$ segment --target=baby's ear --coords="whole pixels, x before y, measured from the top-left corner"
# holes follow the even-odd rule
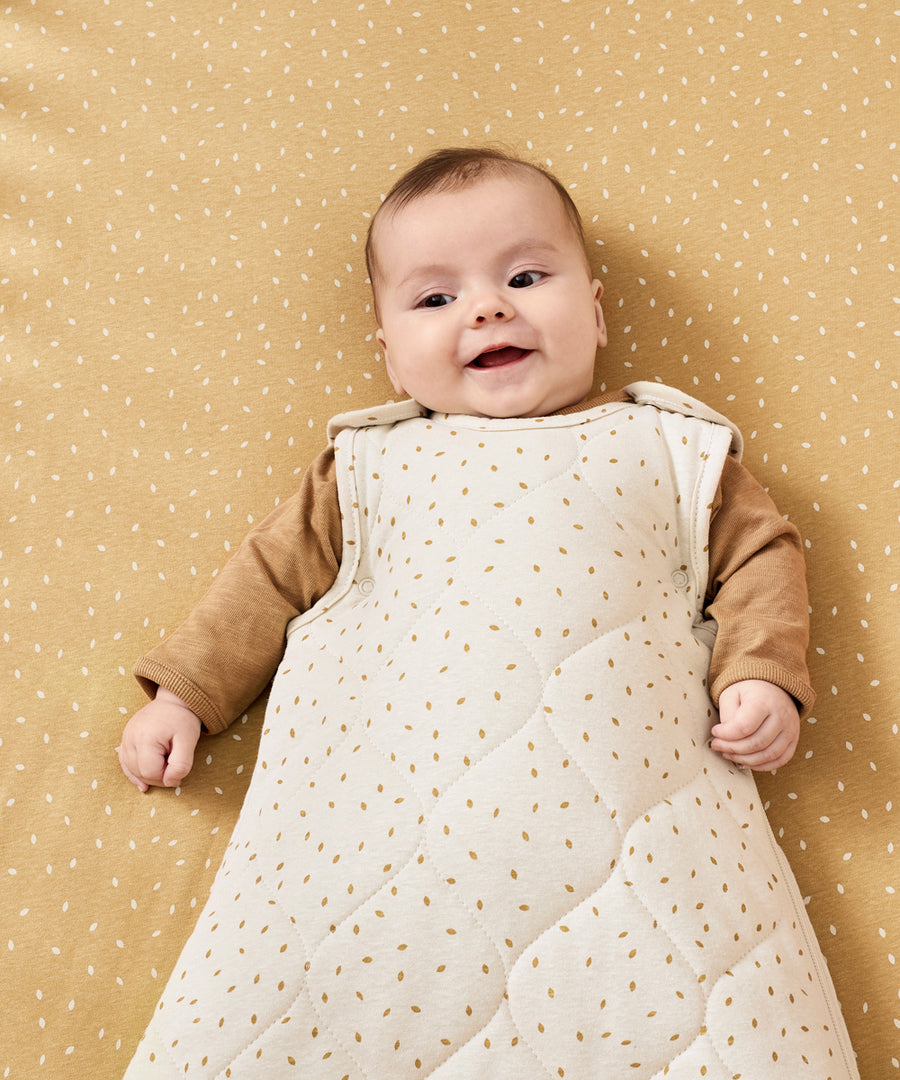
[[[602,284],[599,280],[593,279],[592,285],[597,323],[598,335],[598,347],[605,347],[608,341],[608,337],[603,314],[602,307],[600,302],[604,291]]]
[[[402,385],[398,379],[392,365],[388,348],[385,336],[383,329],[379,327],[376,331],[376,339],[381,347],[384,355],[385,365],[389,379],[395,391],[402,395],[406,393]]]

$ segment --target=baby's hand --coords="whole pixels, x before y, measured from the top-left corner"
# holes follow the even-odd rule
[[[194,752],[202,726],[199,717],[175,695],[160,687],[155,698],[136,712],[126,725],[118,752],[120,765],[127,778],[143,793],[151,786],[175,787],[187,776],[193,765]]]
[[[711,747],[727,759],[741,766],[756,770],[771,771],[785,765],[792,757],[798,744],[800,724],[798,710],[791,696],[774,684],[759,680],[745,680],[730,685],[721,693],[719,703],[720,722],[712,728]]]

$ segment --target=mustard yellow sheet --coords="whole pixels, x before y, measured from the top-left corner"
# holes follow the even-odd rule
[[[224,736],[203,740],[195,773],[181,791],[139,795],[120,776],[115,751],[122,722],[143,701],[129,667],[184,616],[253,522],[293,489],[333,413],[383,400],[391,393],[375,339],[362,250],[369,215],[400,171],[431,149],[460,142],[498,142],[551,167],[570,188],[586,219],[610,334],[597,385],[658,378],[702,398],[742,426],[748,463],[806,537],[811,597],[813,672],[820,696],[794,763],[759,784],[818,931],[866,1080],[900,1075],[896,869],[897,723],[898,376],[896,98],[898,19],[888,4],[590,2],[413,4],[407,0],[302,0],[291,7],[227,0],[18,4],[5,9],[0,104],[0,664],[3,864],[0,1077],[120,1077],[209,888],[252,770],[261,714],[259,704]]]

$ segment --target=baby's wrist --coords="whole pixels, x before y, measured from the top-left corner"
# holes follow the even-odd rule
[[[158,686],[154,700],[161,704],[180,707],[193,715],[197,715],[192,708],[179,697],[176,694],[162,686]]]

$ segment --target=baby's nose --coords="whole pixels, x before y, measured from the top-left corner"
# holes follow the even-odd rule
[[[472,308],[473,323],[480,325],[488,322],[508,320],[513,314],[513,306],[497,293],[487,291],[476,299]]]

